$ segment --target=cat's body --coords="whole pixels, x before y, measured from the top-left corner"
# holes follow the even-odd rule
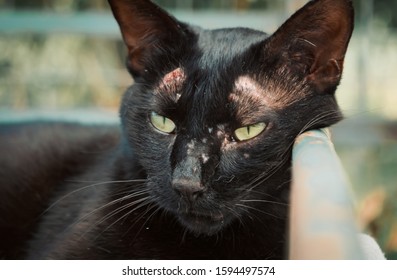
[[[108,127],[87,127],[70,124],[30,124],[3,126],[0,131],[0,147],[2,156],[0,160],[0,258],[121,259],[125,258],[164,259],[223,259],[286,258],[286,248],[291,149],[296,136],[305,130],[332,125],[342,118],[333,95],[340,79],[345,51],[353,28],[351,2],[346,0],[320,0],[310,3],[292,17],[273,35],[242,28],[209,31],[179,23],[149,1],[141,0],[110,1],[129,51],[128,68],[136,81],[123,98],[120,111],[121,129]]]

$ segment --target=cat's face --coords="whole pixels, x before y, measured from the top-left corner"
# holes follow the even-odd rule
[[[180,23],[148,1],[110,1],[129,50],[128,67],[136,82],[126,93],[123,99],[121,110],[122,123],[130,147],[147,173],[148,180],[147,184],[152,196],[161,207],[173,213],[184,226],[195,233],[214,234],[232,222],[240,220],[245,216],[266,221],[273,219],[285,219],[288,201],[290,153],[295,137],[305,130],[331,125],[340,119],[340,113],[334,98],[334,92],[339,82],[345,53],[352,29],[352,8],[349,0],[321,0],[310,3],[292,17],[273,35],[247,29],[203,30]]]

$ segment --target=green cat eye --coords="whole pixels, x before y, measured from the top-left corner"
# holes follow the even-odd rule
[[[266,124],[262,122],[259,123],[258,123],[239,128],[235,130],[234,134],[235,138],[239,141],[243,141],[251,139],[257,136],[266,129]]]
[[[175,130],[176,126],[174,122],[168,118],[165,117],[158,114],[154,112],[152,112],[150,116],[150,120],[153,126],[158,130],[165,133],[171,133]]]

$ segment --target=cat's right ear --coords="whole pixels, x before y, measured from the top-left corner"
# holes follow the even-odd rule
[[[307,82],[314,87],[317,92],[333,93],[341,78],[346,50],[354,27],[354,12],[351,0],[312,0],[293,15],[272,35],[269,41],[268,46],[270,53],[274,55],[275,53],[282,54],[281,62],[283,63],[281,69],[288,69],[294,74],[304,76]]]
[[[131,74],[135,77],[144,75],[148,71],[147,67],[153,56],[161,56],[161,52],[165,52],[174,46],[181,45],[181,41],[183,36],[182,24],[159,7],[149,0],[108,0],[115,18],[119,25],[123,39],[128,49],[127,67]]]

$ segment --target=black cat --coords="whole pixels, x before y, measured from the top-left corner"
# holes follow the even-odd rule
[[[181,23],[148,0],[109,0],[110,4],[128,49],[127,67],[135,81],[125,94],[120,108],[121,128],[53,123],[29,123],[2,126],[0,144],[0,258],[59,259],[286,259],[286,247],[291,150],[295,137],[306,130],[330,126],[342,118],[333,93],[341,79],[344,57],[353,27],[353,8],[350,0],[313,0],[292,16],[272,35],[244,28],[207,30]]]

